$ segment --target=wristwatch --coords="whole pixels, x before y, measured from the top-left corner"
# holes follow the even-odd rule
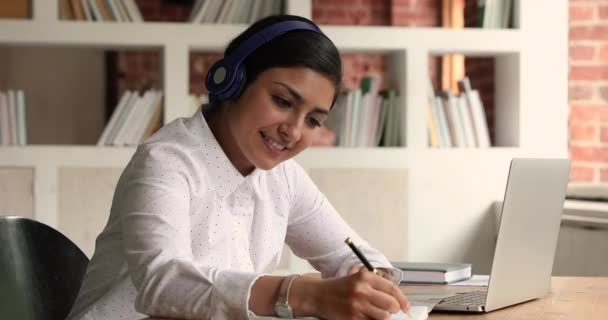
[[[289,296],[289,291],[292,283],[295,278],[300,277],[297,273],[284,278],[280,286],[277,300],[275,304],[274,309],[276,316],[280,318],[290,318],[288,319],[294,318],[294,313],[292,308],[289,304],[288,298]]]

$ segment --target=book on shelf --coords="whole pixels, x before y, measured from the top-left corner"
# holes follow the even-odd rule
[[[484,28],[519,28],[519,0],[477,0],[477,9],[476,26]]]
[[[469,78],[465,77],[459,84],[460,91],[459,95],[455,95],[447,91],[436,93],[430,80],[427,92],[428,103],[427,120],[429,140],[429,146],[435,148],[448,148],[452,147],[465,148],[486,148],[491,146],[487,121],[483,105],[478,91],[471,89]]]
[[[126,90],[122,95],[99,139],[97,145],[133,146],[141,143],[161,126],[162,122],[162,91],[158,90],[148,90],[141,97],[138,92]]]
[[[403,275],[401,283],[422,284],[448,284],[468,279],[472,276],[472,268],[471,264],[461,263],[448,263],[426,262],[392,262],[393,266],[401,270]]]
[[[134,0],[59,0],[59,12],[61,20],[94,21],[134,22],[143,22],[143,18]]]
[[[324,125],[336,133],[336,146],[343,147],[365,147],[388,146],[399,146],[400,115],[398,110],[395,90],[380,90],[378,80],[371,77],[363,77],[360,87],[342,92],[339,96],[334,107]]]
[[[466,76],[463,80],[459,81],[459,86],[462,93],[465,97],[467,104],[470,118],[475,136],[476,146],[482,148],[487,148],[491,146],[489,131],[485,110],[479,92],[471,88],[470,80]]]
[[[0,144],[5,145],[23,145],[27,144],[27,132],[26,109],[25,96],[23,90],[9,90],[5,92],[0,91]]]
[[[0,18],[11,18],[24,19],[30,17],[31,5],[31,0],[2,0],[0,3]]]
[[[284,5],[282,0],[226,0],[222,1],[200,0],[196,0],[193,5],[189,18],[190,23],[206,23],[229,24],[245,24],[252,23],[264,17],[275,14],[280,14]]]

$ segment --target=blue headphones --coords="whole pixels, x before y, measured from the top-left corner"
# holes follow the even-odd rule
[[[238,96],[245,82],[245,70],[243,62],[251,53],[264,44],[270,41],[280,35],[295,30],[306,30],[315,32],[324,35],[316,25],[303,21],[291,20],[276,23],[266,27],[253,35],[236,48],[231,54],[221,59],[212,65],[207,74],[206,81],[206,86],[211,96],[221,101],[229,100]]]

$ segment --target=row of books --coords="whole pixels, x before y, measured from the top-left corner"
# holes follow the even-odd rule
[[[519,28],[519,0],[478,0],[477,23],[477,27],[488,28]]]
[[[387,90],[379,91],[377,79],[370,77],[363,77],[359,88],[343,92],[338,99],[325,125],[336,133],[336,145],[340,147],[364,147],[387,146],[402,146],[400,135],[401,127],[401,113],[398,98],[395,90]]]
[[[133,22],[143,22],[143,19],[135,0],[59,0],[59,4],[60,16],[62,20],[98,21]]]
[[[123,93],[104,130],[96,145],[101,146],[106,145],[123,146],[138,145],[158,129],[162,124],[162,101],[163,93],[159,90],[148,90],[142,96],[136,91],[130,91],[128,90]]]
[[[24,91],[20,90],[9,90],[5,92],[0,91],[0,139],[1,145],[25,145],[27,141],[26,112],[26,108]]]
[[[429,139],[429,146],[436,148],[450,148],[454,147],[467,148],[487,148],[491,146],[487,121],[483,104],[478,91],[471,89],[469,78],[465,78],[458,82],[462,92],[457,96],[447,91],[436,93],[430,80],[429,82],[427,116],[427,123]]]
[[[243,23],[245,24],[252,23],[264,17],[275,14],[281,14],[284,0],[226,0],[222,1],[210,0],[196,0],[189,19],[190,23],[207,23],[230,24]]]

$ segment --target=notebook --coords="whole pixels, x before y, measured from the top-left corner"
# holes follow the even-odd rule
[[[448,284],[467,279],[471,277],[471,264],[457,263],[436,263],[414,262],[392,262],[392,265],[402,271],[403,277],[401,283],[420,284]]]

